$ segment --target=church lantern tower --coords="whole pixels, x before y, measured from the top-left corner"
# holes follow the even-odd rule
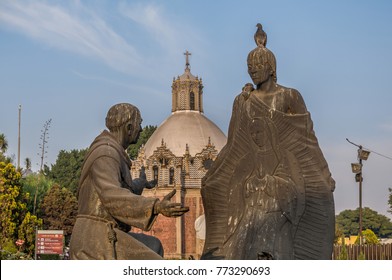
[[[202,79],[194,76],[191,74],[190,69],[189,56],[192,54],[187,51],[183,54],[186,56],[186,64],[185,71],[182,75],[177,77],[177,79],[173,78],[172,89],[172,112],[188,110],[189,111],[197,111],[203,114],[203,103],[202,99],[203,91]]]

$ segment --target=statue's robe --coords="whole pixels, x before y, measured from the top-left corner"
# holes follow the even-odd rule
[[[140,196],[141,189],[137,189],[133,186],[130,171],[131,162],[123,148],[108,131],[103,131],[94,141],[91,145],[85,159],[79,184],[78,203],[78,216],[72,234],[70,246],[70,259],[162,259],[159,255],[127,233],[132,226],[148,231],[152,226],[156,217],[153,210],[157,199]]]
[[[267,254],[276,259],[331,259],[333,247],[335,220],[333,192],[335,185],[323,155],[319,147],[309,112],[302,114],[286,114],[270,108],[253,92],[248,95],[243,93],[235,98],[227,143],[204,178],[202,184],[202,195],[206,220],[206,237],[203,259],[257,259],[259,255]],[[257,150],[252,148],[253,142],[250,131],[251,122],[256,118],[263,118],[274,126],[280,156],[278,158],[280,166],[272,176],[272,186],[259,186],[254,198],[250,199],[246,194],[246,186],[251,179],[255,186],[258,180],[252,172],[260,165],[272,164],[267,157],[260,164],[254,161]],[[274,227],[263,230],[263,226]],[[249,203],[253,203],[255,207],[249,207]],[[272,205],[269,210],[267,203]],[[257,200],[261,201],[257,207]],[[286,244],[291,246],[288,250]]]

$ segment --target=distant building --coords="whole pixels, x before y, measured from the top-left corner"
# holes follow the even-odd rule
[[[149,180],[157,180],[157,187],[151,190],[144,189],[143,196],[155,196],[161,198],[174,189],[178,191],[172,200],[190,207],[190,211],[180,218],[174,219],[160,215],[149,234],[156,236],[162,241],[165,251],[165,258],[199,258],[204,244],[203,224],[204,212],[200,191],[202,179],[220,151],[226,143],[227,139],[221,129],[205,116],[203,110],[203,88],[202,79],[191,75],[189,59],[190,54],[187,50],[185,72],[172,81],[172,113],[156,130],[145,145],[140,149],[137,159],[132,163],[131,174],[134,179],[144,175]]]
[[[351,245],[355,244],[356,239],[357,241],[358,236],[356,235],[351,235],[348,237],[344,237],[344,241],[345,245]],[[342,244],[342,238],[339,238],[337,243],[340,245]]]
[[[392,244],[392,238],[383,238],[381,239],[380,240],[380,244]]]

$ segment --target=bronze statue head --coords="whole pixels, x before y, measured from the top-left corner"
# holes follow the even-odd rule
[[[122,103],[114,105],[110,108],[107,114],[106,119],[106,125],[110,132],[116,136],[124,148],[127,148],[130,144],[134,143],[138,140],[141,130],[141,121],[142,121],[140,112],[138,108],[128,103]]]
[[[258,46],[249,53],[247,59],[248,68],[248,72],[253,81],[256,86],[262,83],[267,80],[271,75],[276,83],[277,80],[276,69],[276,60],[274,54],[270,50],[263,46]]]
[[[248,66],[248,72],[252,79],[255,85],[257,86],[268,80],[272,76],[275,82],[277,81],[276,68],[276,60],[274,55],[271,51],[266,48],[267,40],[267,35],[260,23],[258,23],[256,27],[257,27],[257,31],[254,35],[255,42],[257,47],[248,54],[247,62]]]

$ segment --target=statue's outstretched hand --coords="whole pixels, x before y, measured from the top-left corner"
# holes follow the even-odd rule
[[[150,189],[151,189],[157,186],[157,180],[153,180],[151,181],[147,181],[145,187],[145,188]]]
[[[178,217],[189,211],[189,207],[183,207],[182,208],[181,203],[174,203],[170,202],[170,199],[175,195],[176,191],[177,190],[174,190],[168,194],[160,201],[159,201],[155,204],[154,211],[155,214],[162,214],[167,217]]]

